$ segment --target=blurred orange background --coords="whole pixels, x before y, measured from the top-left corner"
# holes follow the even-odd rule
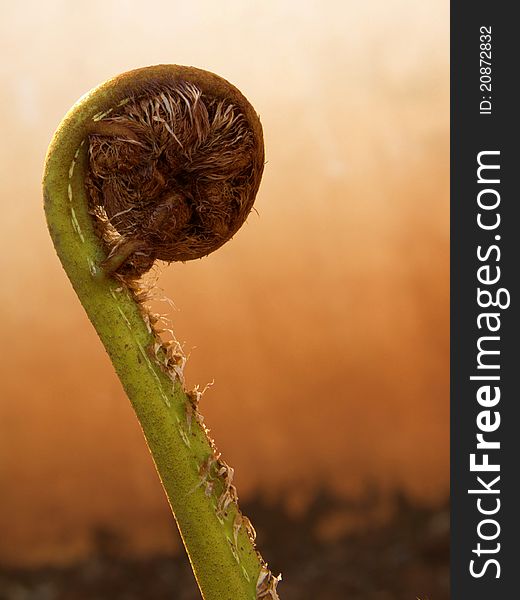
[[[83,557],[91,550],[93,529],[106,528],[119,533],[129,554],[166,551],[175,546],[170,513],[135,417],[108,360],[62,270],[45,227],[40,180],[47,143],[63,115],[81,94],[117,73],[148,64],[171,63],[193,65],[219,73],[240,88],[256,108],[264,126],[267,164],[255,211],[235,238],[217,253],[197,262],[160,267],[159,284],[178,309],[164,306],[189,357],[186,374],[190,386],[215,381],[202,400],[202,411],[225,460],[235,467],[240,498],[285,496],[295,511],[320,486],[346,496],[361,494],[368,484],[388,494],[398,489],[420,502],[438,503],[448,495],[449,159],[449,4],[435,1],[305,1],[155,2],[96,0],[83,3],[33,1],[3,6],[0,24],[1,71],[0,104],[1,271],[0,312],[3,348],[0,370],[0,563],[28,565],[63,562]]]

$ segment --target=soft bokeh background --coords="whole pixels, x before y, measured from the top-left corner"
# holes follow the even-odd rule
[[[158,63],[192,64],[221,74],[240,88],[259,112],[265,131],[267,166],[256,206],[245,227],[222,250],[200,261],[160,268],[160,285],[178,309],[166,308],[189,357],[187,376],[189,384],[215,382],[203,399],[202,410],[225,459],[234,467],[241,500],[282,498],[293,513],[303,510],[316,490],[326,488],[338,496],[355,497],[370,487],[386,495],[398,490],[413,502],[439,504],[448,495],[448,126],[448,3],[435,0],[338,0],[150,2],[111,0],[33,2],[2,4],[0,24],[0,111],[1,267],[0,314],[3,344],[0,371],[0,564],[35,565],[79,560],[92,550],[93,530],[110,530],[123,539],[125,552],[136,555],[173,550],[177,543],[166,502],[129,403],[57,260],[45,226],[39,182],[47,144],[62,116],[80,95],[107,78],[128,69]],[[342,531],[348,525],[340,521],[328,529]]]

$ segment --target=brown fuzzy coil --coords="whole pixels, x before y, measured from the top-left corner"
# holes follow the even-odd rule
[[[244,222],[253,205],[263,171],[264,153],[260,121],[246,99],[230,84],[206,72],[186,68],[190,77],[179,76],[143,82],[136,86],[105,116],[91,125],[89,139],[89,167],[86,184],[91,210],[97,218],[98,228],[109,253],[108,264],[113,256],[120,256],[111,269],[128,276],[137,276],[148,270],[156,259],[167,261],[185,261],[206,256],[232,237]],[[229,95],[222,93],[226,83],[230,89]]]

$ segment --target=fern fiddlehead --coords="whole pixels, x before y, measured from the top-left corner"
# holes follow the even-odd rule
[[[162,339],[154,318],[143,303],[139,279],[157,260],[184,261],[207,255],[232,237],[248,216],[260,183],[264,160],[262,129],[255,111],[239,91],[222,78],[202,70],[174,65],[163,65],[130,71],[106,82],[80,99],[60,124],[49,147],[44,170],[44,204],[49,229],[59,258],[78,296],[107,351],[138,418],[177,523],[204,600],[238,600],[275,599],[278,578],[272,576],[255,547],[253,526],[239,509],[231,469],[219,455],[198,411],[198,395],[185,391],[175,355]]]

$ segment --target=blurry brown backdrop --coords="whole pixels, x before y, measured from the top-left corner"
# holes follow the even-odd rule
[[[61,117],[81,94],[116,73],[152,63],[180,63],[215,71],[239,87],[259,112],[265,131],[267,166],[256,206],[245,227],[222,250],[198,262],[160,267],[159,283],[178,310],[164,306],[189,357],[187,376],[189,384],[215,382],[203,399],[202,410],[225,459],[235,468],[240,499],[282,498],[292,512],[302,510],[317,489],[326,488],[343,497],[357,497],[368,485],[386,495],[398,490],[415,502],[437,504],[448,495],[448,92],[448,3],[434,0],[309,1],[153,2],[98,0],[83,2],[52,1],[2,4],[0,26],[1,72],[0,103],[1,274],[0,307],[2,354],[0,365],[0,563],[24,566],[82,560],[92,549],[92,530],[107,529],[124,539],[125,553],[138,556],[172,550],[177,543],[167,506],[135,418],[109,363],[60,266],[47,233],[42,208],[40,180],[46,146]],[[349,527],[338,521],[331,531]]]

